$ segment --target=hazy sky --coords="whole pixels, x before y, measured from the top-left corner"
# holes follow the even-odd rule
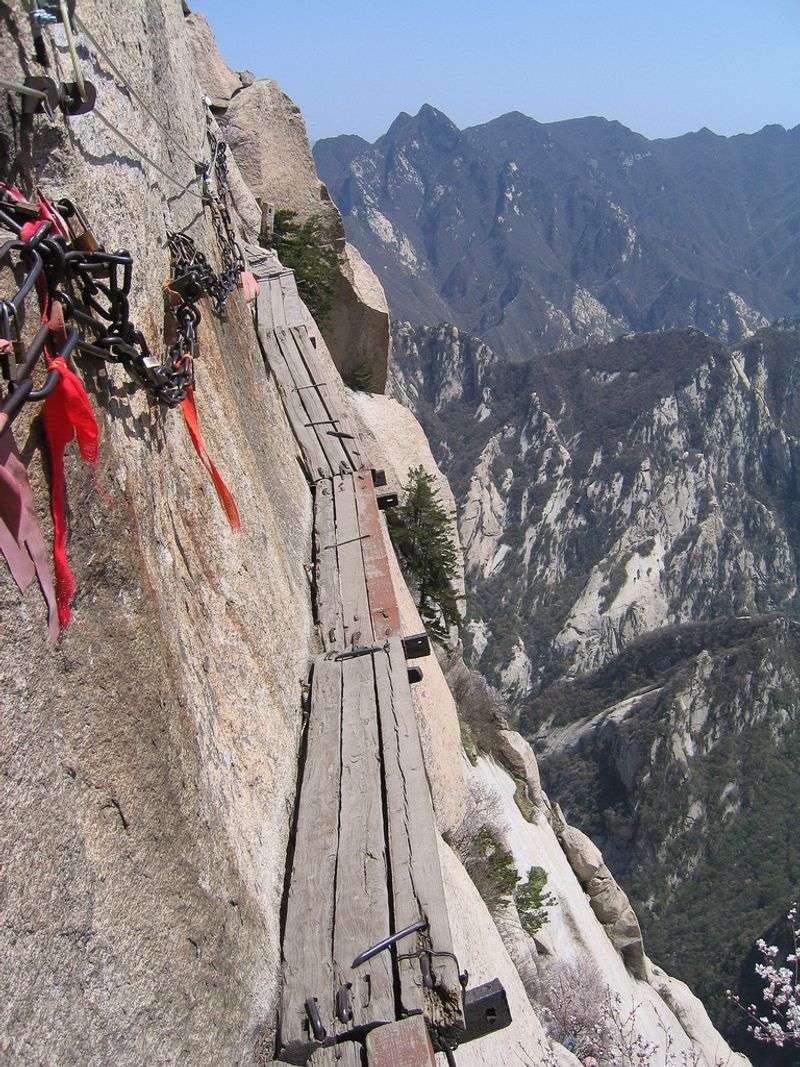
[[[480,3],[469,0],[287,0],[190,0],[192,7],[208,16],[229,65],[276,79],[303,110],[312,138],[355,132],[372,140],[383,132],[400,110],[415,113],[424,101],[439,108],[461,127],[479,123],[513,109],[543,121],[594,114],[616,119],[647,136],[670,136],[707,126],[719,133],[751,132],[771,122],[790,127],[800,123],[800,0],[507,0],[501,3]]]

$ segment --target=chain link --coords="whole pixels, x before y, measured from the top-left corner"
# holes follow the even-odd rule
[[[171,258],[171,278],[168,290],[176,323],[176,335],[163,362],[153,355],[142,332],[131,322],[129,302],[134,262],[129,251],[109,253],[97,243],[81,210],[69,200],[60,200],[56,206],[70,226],[72,242],[54,233],[36,241],[37,254],[41,257],[49,298],[62,304],[65,318],[93,334],[92,341],[81,337],[78,348],[104,360],[120,364],[159,401],[172,408],[181,403],[194,383],[194,365],[200,312],[196,303],[206,295],[216,316],[222,319],[228,299],[245,267],[228,205],[227,145],[208,128],[208,137],[211,148],[211,163],[203,169],[204,200],[208,205],[220,252],[221,268],[217,273],[189,235],[171,232],[166,235]],[[1,197],[0,202],[0,221],[19,236],[23,223],[31,218],[17,202]],[[11,329],[0,329],[2,336],[11,335]],[[217,190],[211,187],[212,168]]]

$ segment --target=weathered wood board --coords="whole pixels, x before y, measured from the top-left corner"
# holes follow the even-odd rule
[[[294,384],[296,393],[306,413],[305,428],[315,436],[328,461],[328,467],[331,474],[342,470],[347,471],[354,469],[350,456],[342,440],[337,435],[343,415],[338,404],[322,394],[326,392],[319,384],[321,371],[319,367],[308,368],[301,355],[295,339],[296,330],[279,327],[275,331],[276,338]]]
[[[260,334],[262,347],[268,363],[277,383],[290,424],[303,456],[303,464],[313,481],[330,476],[330,465],[315,433],[307,427],[308,416],[277,341],[274,331],[267,330]]]
[[[363,464],[363,446],[339,395],[332,390],[322,398],[330,417],[337,419],[337,425],[326,432],[330,435],[335,431],[344,435],[338,440],[353,469],[359,469]],[[323,374],[320,357],[312,344],[307,327],[305,325],[289,330],[292,336],[311,380],[320,381]]]
[[[335,1047],[318,1049],[308,1061],[309,1067],[362,1067],[362,1048],[358,1043],[346,1042]]]
[[[342,661],[343,687],[342,710],[340,828],[335,891],[334,960],[337,988],[348,988],[353,1018],[349,1025],[340,1024],[340,1030],[396,1018],[391,955],[385,951],[353,971],[351,965],[354,959],[367,948],[388,936],[390,931],[387,864],[381,783],[381,763],[372,656],[366,655]]]
[[[305,1005],[307,998],[316,997],[323,1026],[331,1034],[335,1024],[335,978],[332,948],[335,902],[331,887],[335,884],[339,847],[339,815],[341,780],[341,739],[342,671],[339,663],[318,659],[314,665],[306,758],[301,789],[283,943],[283,983],[281,1003],[281,1045],[288,1056],[301,1056],[311,1040]],[[305,1062],[297,1058],[289,1062]]]
[[[268,294],[272,311],[273,329],[286,326],[286,315],[284,307],[283,292],[281,285],[281,278],[280,274],[272,274],[268,280]]]
[[[371,471],[365,468],[353,476],[360,532],[363,536],[362,550],[370,614],[375,642],[380,643],[392,636],[400,636],[401,627],[398,603],[389,565],[386,544]]]
[[[366,1046],[368,1067],[435,1067],[435,1055],[424,1019],[420,1016],[414,1016],[373,1030],[367,1035]]]
[[[359,526],[358,514],[353,474],[344,474],[333,479],[336,538],[335,558],[338,568],[344,643],[345,647],[373,644],[373,635],[363,554],[364,536]]]
[[[428,920],[428,928],[403,940],[397,947],[403,1012],[423,1011],[430,1024],[463,1029],[462,991],[455,962],[450,956],[434,956],[430,961],[435,983],[433,990],[424,987],[419,958],[401,958],[427,948],[442,953],[453,953],[453,948],[438,852],[438,841],[430,793],[401,642],[398,638],[391,638],[387,652],[374,653],[375,671],[381,729],[395,931],[422,919]]]
[[[297,288],[295,276],[293,271],[288,271],[278,277],[283,301],[285,323],[290,328],[306,324],[302,303]]]
[[[344,649],[342,610],[336,542],[336,529],[334,509],[334,491],[333,480],[325,479],[317,482],[315,486],[314,511],[314,564],[317,619],[324,649],[328,651]]]

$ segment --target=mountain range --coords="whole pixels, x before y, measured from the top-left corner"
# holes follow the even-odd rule
[[[723,138],[706,129],[672,139],[650,140],[615,121],[592,117],[543,124],[516,111],[462,131],[437,109],[425,104],[415,117],[401,112],[384,135],[371,144],[356,135],[321,139],[313,148],[317,169],[342,213],[347,235],[380,275],[394,318],[428,326],[446,322],[485,340],[499,356],[515,358],[640,331],[693,327],[733,343],[774,319],[794,313],[800,303],[800,184],[800,127],[768,126],[754,134]]]

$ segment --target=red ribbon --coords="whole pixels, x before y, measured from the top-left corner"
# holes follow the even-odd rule
[[[98,458],[99,429],[83,383],[62,356],[53,352],[53,340],[62,344],[65,336],[63,317],[59,304],[52,305],[45,278],[42,274],[36,283],[43,323],[50,325],[51,337],[45,345],[45,358],[48,372],[55,370],[59,373],[58,382],[46,399],[43,408],[43,420],[51,467],[50,502],[53,527],[53,560],[56,582],[56,599],[59,623],[63,629],[69,624],[76,582],[66,554],[67,530],[65,502],[64,455],[67,444],[76,439],[82,459],[95,466]],[[38,190],[36,194],[39,217],[25,224],[21,230],[21,240],[29,241],[44,222],[50,222],[54,230],[64,238],[69,238],[68,228],[62,217]],[[13,200],[21,201],[25,198],[13,187],[3,184],[2,187]]]
[[[0,549],[7,562],[11,575],[21,592],[25,592],[35,577],[38,581],[48,607],[49,631],[54,642],[59,637],[59,625],[56,607],[56,595],[50,570],[47,551],[35,509],[32,491],[25,467],[20,458],[11,433],[3,433],[0,428]]]
[[[36,576],[48,606],[49,630],[54,641],[60,635],[59,620],[63,626],[68,622],[70,593],[65,597],[63,611],[59,593],[54,588],[43,537],[36,513],[30,483],[5,418],[0,420],[0,550],[5,558],[15,582],[23,593]],[[69,409],[88,406],[88,399],[81,383],[60,357],[52,357],[49,344],[45,350],[48,366],[59,370],[61,379],[47,403]],[[20,236],[22,240],[29,241],[43,223],[49,221],[58,233],[66,237],[68,232],[65,222],[37,190],[38,218],[23,225]],[[60,498],[60,527],[62,531],[62,553],[65,540],[65,524],[63,512],[63,446],[58,458],[51,447],[53,471],[51,494],[51,509]],[[43,321],[49,321],[50,303],[47,287],[42,277],[37,287]],[[85,402],[63,403],[64,388],[74,396],[77,391],[73,383],[61,385],[68,378],[76,379]],[[25,199],[17,189],[1,182],[0,187],[12,200],[19,202]],[[66,587],[74,583],[67,563],[65,575]],[[94,454],[96,459],[97,427],[89,407],[95,438]],[[55,440],[59,436],[53,423],[53,433],[47,436]],[[79,421],[85,424],[85,410]],[[63,396],[60,405],[57,395]]]
[[[97,423],[86,391],[81,380],[61,356],[48,358],[48,370],[58,370],[60,374],[59,382],[45,401],[43,411],[44,429],[50,455],[51,469],[51,512],[53,524],[53,553],[59,621],[63,628],[68,627],[71,617],[71,604],[75,590],[75,580],[67,558],[66,543],[67,539],[65,499],[64,454],[67,445],[75,438],[82,458],[93,466],[97,464],[99,433]]]
[[[199,424],[193,389],[190,385],[185,398],[181,404],[181,408],[188,431],[198,455],[210,475],[232,530],[240,530],[240,516],[235,502],[216,466],[208,454]]]

